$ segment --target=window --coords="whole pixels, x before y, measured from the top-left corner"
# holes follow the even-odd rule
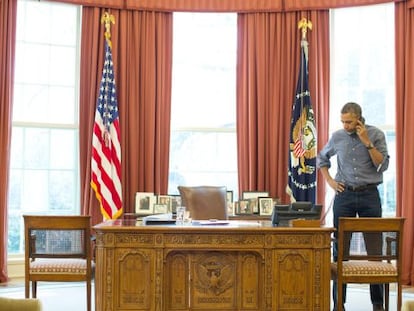
[[[173,64],[171,135],[170,158],[169,193],[173,194],[177,193],[177,185],[223,185],[236,193],[238,189],[237,174],[236,109],[236,65],[237,33],[237,15],[224,13],[174,13]]]
[[[25,0],[19,0],[17,11],[16,53],[10,174],[8,223],[9,227],[8,254],[24,252],[23,214],[40,213],[49,214],[79,214],[78,129],[78,95],[80,20],[80,6]]]
[[[332,131],[340,128],[340,110],[346,102],[353,101],[361,104],[366,122],[380,128],[385,132],[390,156],[390,165],[384,176],[384,182],[379,188],[381,196],[384,216],[395,216],[396,207],[395,186],[396,188],[395,137],[395,73],[394,3],[332,10],[331,15],[331,49],[332,53],[331,62],[331,94],[330,127]],[[331,197],[325,204],[330,204]]]

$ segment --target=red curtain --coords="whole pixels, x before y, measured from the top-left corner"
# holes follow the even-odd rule
[[[414,194],[413,190],[414,184],[414,147],[413,140],[414,124],[412,120],[414,116],[414,91],[413,87],[414,75],[414,1],[409,1],[405,3],[396,4],[396,13],[395,17],[396,25],[395,33],[396,39],[396,147],[397,165],[396,172],[397,182],[397,215],[406,218],[404,231],[403,264],[403,275],[402,279],[404,284],[414,284]]]
[[[176,11],[209,12],[282,12],[312,10],[324,10],[334,8],[356,6],[385,3],[403,1],[405,0],[173,0],[114,0],[49,0],[76,4],[81,4],[85,6],[90,6],[121,9],[159,11],[170,12]]]
[[[0,256],[0,282],[7,282],[7,256],[8,236],[7,231],[8,211],[7,207],[9,166],[10,160],[10,145],[12,105],[13,98],[14,69],[15,49],[16,23],[16,19],[17,1],[13,0],[4,0],[0,2],[0,164]]]
[[[122,177],[124,212],[135,212],[135,193],[145,191],[166,194],[168,185],[170,120],[171,82],[172,54],[172,14],[142,11],[112,10],[116,23],[111,27],[114,66],[120,116],[122,164]],[[83,213],[91,215],[93,224],[103,221],[96,200],[89,184],[91,172],[91,136],[100,79],[103,65],[104,29],[100,22],[103,9],[86,7],[83,11],[82,32],[80,110],[80,142],[81,184]]]
[[[237,120],[238,140],[239,192],[257,190],[270,192],[271,196],[281,198],[282,202],[289,202],[289,198],[286,194],[289,142],[285,137],[289,137],[291,113],[294,100],[299,65],[301,33],[298,29],[297,23],[304,16],[313,22],[313,30],[308,32],[309,50],[309,76],[311,96],[316,117],[318,130],[318,144],[320,149],[328,138],[328,127],[319,120],[327,120],[329,115],[329,11],[316,11],[314,12],[264,13],[253,13],[239,14],[237,105],[238,109]],[[323,203],[325,186],[323,179],[319,180],[317,197],[319,202]]]

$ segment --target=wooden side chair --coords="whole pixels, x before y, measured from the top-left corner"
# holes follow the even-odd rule
[[[182,201],[182,205],[185,206],[190,213],[192,219],[199,220],[204,220],[213,219],[224,220],[228,219],[227,210],[227,188],[224,186],[198,186],[194,187],[178,186],[178,188]]]
[[[397,287],[397,310],[401,310],[402,296],[401,278],[402,264],[402,242],[404,222],[404,218],[370,218],[340,217],[339,221],[337,238],[338,248],[338,256],[337,261],[331,264],[331,278],[337,281],[337,310],[342,311],[343,289],[342,285],[348,283],[384,284],[384,290],[385,310],[389,311],[389,283],[396,283]],[[350,250],[350,243],[353,233],[362,233],[364,237],[366,248],[371,250],[355,253]]]
[[[32,297],[37,298],[37,281],[64,282],[73,282],[86,281],[86,286],[87,310],[91,311],[91,286],[93,265],[91,258],[91,233],[90,216],[57,216],[35,215],[24,215],[25,233],[25,297],[30,299],[30,281],[32,285]]]

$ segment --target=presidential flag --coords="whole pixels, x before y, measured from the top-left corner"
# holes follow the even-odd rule
[[[302,38],[301,45],[301,56],[299,74],[296,90],[295,100],[293,105],[290,132],[288,179],[287,193],[290,195],[291,202],[302,201],[309,201],[315,204],[316,194],[316,172],[317,134],[308,83],[308,43],[305,38]]]
[[[122,198],[121,175],[121,156],[120,135],[119,116],[112,57],[111,41],[106,36],[105,45],[105,57],[103,70],[96,110],[92,141],[92,152],[91,169],[92,173],[91,180],[91,185],[100,204],[101,211],[105,219],[117,219],[122,213]]]

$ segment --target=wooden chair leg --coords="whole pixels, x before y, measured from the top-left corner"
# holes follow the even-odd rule
[[[91,282],[89,281],[86,282],[87,290],[87,311],[91,311]]]
[[[30,298],[30,282],[29,280],[25,280],[25,298]]]
[[[385,311],[389,311],[389,283],[385,283],[387,284],[384,284],[384,291],[385,307]]]
[[[37,298],[37,281],[32,281],[32,298]]]
[[[399,283],[397,283],[397,310],[401,310],[402,304],[402,291],[401,284]]]
[[[342,282],[338,282],[337,280],[337,301],[336,303],[337,311],[343,311],[343,286]]]

